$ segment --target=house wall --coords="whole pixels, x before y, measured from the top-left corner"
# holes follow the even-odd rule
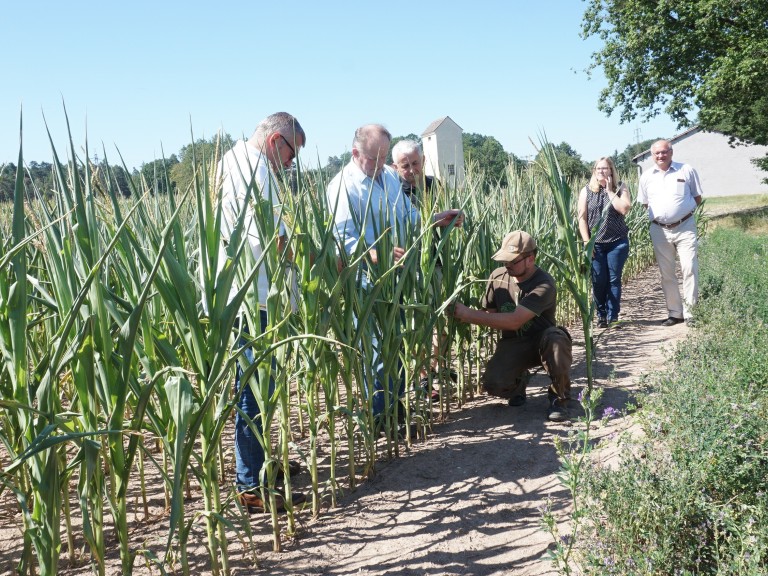
[[[745,194],[768,194],[768,184],[762,183],[762,179],[768,177],[768,172],[761,171],[751,162],[752,158],[764,156],[768,151],[768,146],[738,146],[733,148],[728,145],[728,136],[715,132],[696,131],[673,139],[673,161],[688,163],[698,171],[705,197],[725,196]],[[649,150],[636,159],[640,172],[653,167],[654,163]]]
[[[461,128],[447,117],[437,128],[434,133],[427,134],[421,139],[425,156],[425,173],[438,179],[447,185],[457,186],[464,182],[464,165],[462,132]],[[453,165],[453,175],[449,170],[450,165]]]

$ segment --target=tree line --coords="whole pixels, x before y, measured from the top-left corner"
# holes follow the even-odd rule
[[[105,160],[89,159],[92,181],[103,188],[108,184],[116,187],[119,194],[125,197],[131,196],[134,190],[142,190],[144,184],[155,193],[162,194],[187,190],[193,182],[196,167],[205,159],[208,165],[214,157],[229,149],[236,142],[229,133],[207,139],[202,138],[181,148],[178,152],[167,157],[143,163],[140,168],[129,169],[124,166],[109,163]],[[501,143],[495,137],[474,133],[464,133],[463,138],[465,164],[484,175],[492,183],[506,187],[510,173],[524,168],[530,160],[505,151]],[[563,174],[571,181],[587,180],[591,173],[591,162],[584,161],[581,156],[567,141],[552,146]],[[51,193],[54,188],[52,163],[32,161],[25,166],[25,178],[28,189],[34,186],[43,195]],[[648,140],[641,143],[627,146],[622,153],[614,152],[613,158],[620,172],[626,173],[634,169],[631,160],[634,155],[648,149],[653,140]],[[0,201],[12,201],[17,166],[9,162],[0,169]],[[328,157],[326,164],[320,169],[328,179],[336,174],[351,158],[351,152],[344,152],[338,155]],[[392,139],[392,146],[402,139],[422,140],[412,133],[404,136],[397,136]],[[540,151],[532,160],[537,162],[544,151]],[[386,162],[392,163],[391,151]]]

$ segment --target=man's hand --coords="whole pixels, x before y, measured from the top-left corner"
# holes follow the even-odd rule
[[[461,303],[457,302],[449,306],[446,310],[447,315],[451,315],[458,320],[463,322],[467,319],[471,310],[470,308]]]
[[[464,220],[464,214],[461,210],[455,209],[451,209],[442,212],[436,213],[433,217],[435,224],[440,227],[448,227],[453,221],[455,227],[462,227]]]
[[[393,249],[393,254],[394,262],[397,263],[402,259],[405,253],[406,252],[404,248],[395,246]]]
[[[286,254],[286,260],[293,263],[294,259],[293,253],[291,247],[287,244],[287,240],[285,236],[279,236],[277,240],[277,246],[278,254],[282,254],[285,250]]]
[[[406,251],[404,248],[395,246],[393,249],[393,258],[395,263],[398,263],[403,257]],[[373,265],[378,264],[378,255],[376,249],[370,249],[368,255],[370,260]]]

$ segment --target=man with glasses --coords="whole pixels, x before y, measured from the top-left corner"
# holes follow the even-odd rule
[[[702,203],[702,187],[697,172],[689,165],[672,161],[673,151],[670,141],[660,140],[652,144],[651,151],[656,166],[642,174],[639,183],[638,201],[647,208],[650,221],[650,234],[661,277],[662,287],[665,297],[668,317],[660,323],[664,326],[671,326],[685,321],[688,326],[693,322],[691,308],[698,300],[697,228],[694,214],[696,207]],[[683,294],[681,299],[676,272],[676,255],[680,257],[683,285]]]
[[[504,265],[491,273],[481,309],[472,309],[460,303],[448,309],[458,321],[485,326],[501,331],[501,336],[482,376],[483,387],[487,394],[507,399],[510,406],[517,407],[525,404],[529,368],[543,366],[551,381],[548,393],[548,420],[557,422],[569,420],[568,402],[570,397],[570,371],[572,359],[572,347],[570,335],[565,329],[556,325],[556,286],[553,277],[536,265],[537,243],[528,233],[518,230],[505,235],[500,249],[491,257]]]
[[[297,120],[288,113],[280,112],[271,115],[260,122],[249,140],[239,140],[222,158],[217,167],[217,184],[221,186],[222,222],[222,240],[218,266],[224,266],[232,255],[228,250],[229,239],[243,211],[245,212],[244,230],[255,263],[262,257],[263,245],[258,229],[254,207],[262,197],[272,206],[280,206],[282,195],[279,183],[285,170],[291,167],[298,150],[305,144],[305,133]],[[266,510],[261,494],[265,459],[264,450],[251,426],[261,429],[260,408],[249,385],[242,387],[243,367],[238,362],[235,383],[235,394],[239,394],[235,419],[235,441],[236,479],[239,500],[250,512]],[[257,286],[260,305],[260,319],[263,331],[267,325],[266,304],[270,286],[267,270],[262,262],[258,275]],[[305,501],[305,495],[293,491],[291,504],[295,505]],[[275,222],[281,232],[277,249],[282,249],[285,236],[282,223]],[[283,494],[276,495],[278,511],[284,510],[286,503]],[[294,475],[301,470],[298,462],[291,462],[289,473]],[[253,350],[249,347],[243,351],[250,364],[254,361]],[[230,298],[238,291],[239,286],[232,286]]]

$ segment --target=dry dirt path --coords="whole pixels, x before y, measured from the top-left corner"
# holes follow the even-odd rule
[[[417,446],[406,456],[380,465],[373,479],[342,499],[337,509],[328,511],[317,521],[306,523],[298,539],[279,554],[268,553],[261,556],[262,572],[277,575],[334,575],[459,576],[541,575],[556,574],[546,556],[552,538],[541,529],[541,508],[550,497],[559,516],[566,520],[566,493],[555,476],[559,465],[553,441],[556,436],[566,436],[569,425],[546,422],[546,378],[541,373],[531,380],[527,405],[512,409],[501,400],[483,397],[468,404],[448,422],[435,427],[426,444]],[[604,387],[603,405],[621,409],[637,388],[643,375],[663,366],[666,351],[688,333],[684,323],[667,329],[658,323],[666,317],[657,269],[651,268],[624,288],[622,325],[604,332],[598,340],[594,369],[598,385]],[[583,345],[578,347],[573,373],[574,395],[586,385]],[[629,418],[619,418],[598,432],[603,436],[629,427]],[[583,335],[574,329],[574,340],[583,342]]]

